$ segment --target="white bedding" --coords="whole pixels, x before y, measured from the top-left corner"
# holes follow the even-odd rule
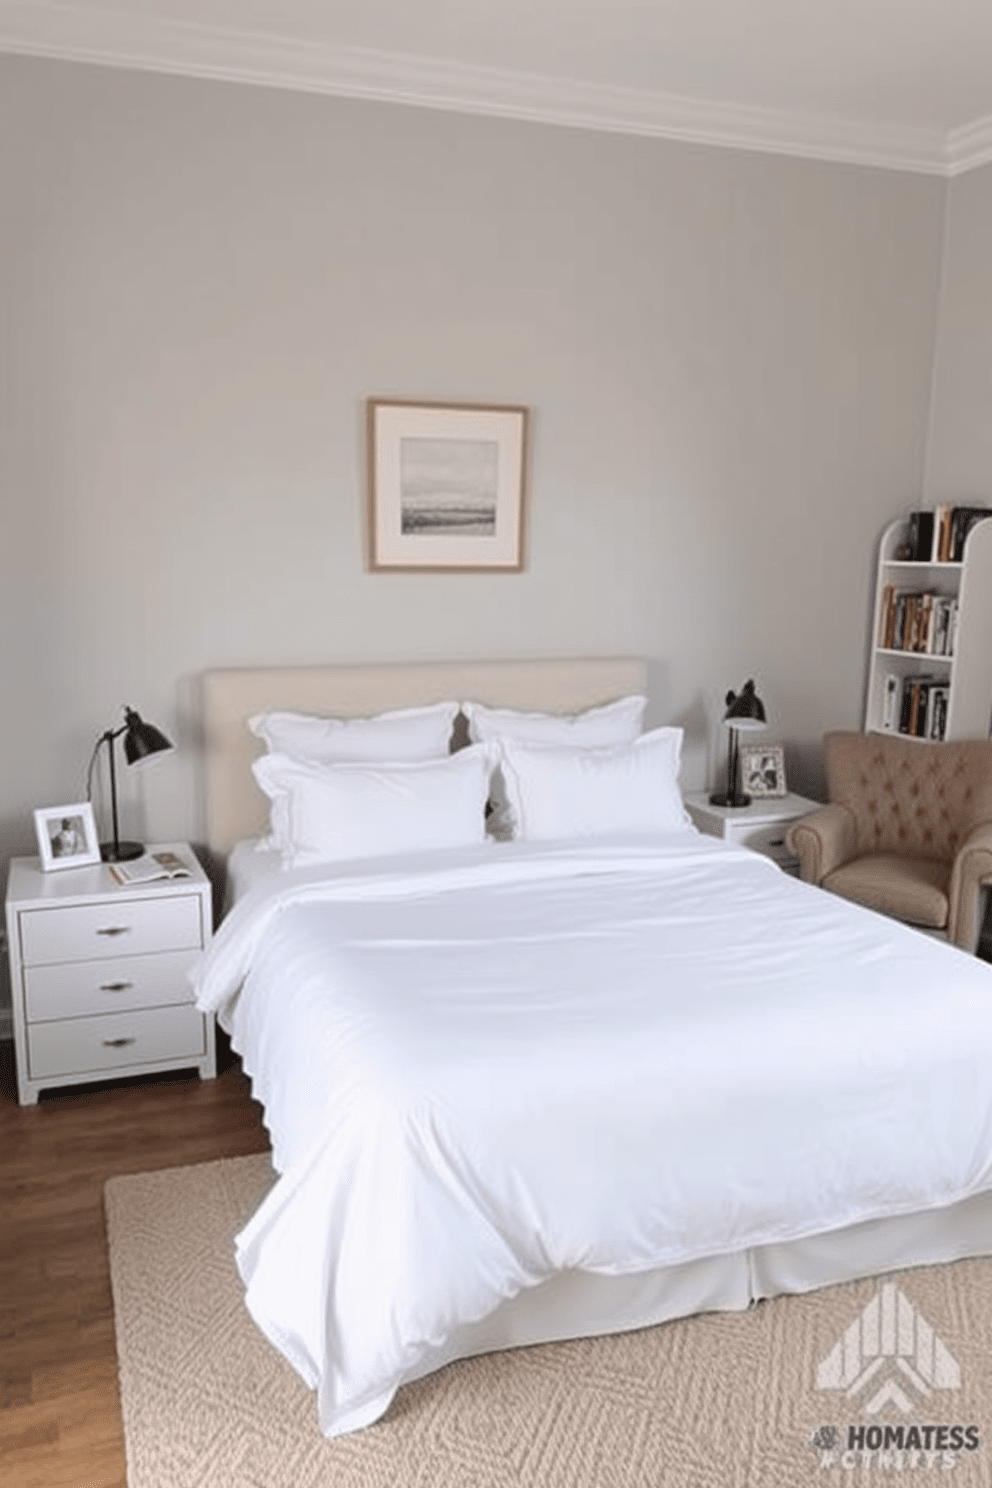
[[[992,969],[961,952],[785,876],[768,859],[688,831],[652,839],[497,845],[360,865],[296,871],[250,889],[221,927],[197,977],[198,1006],[218,1011],[264,1105],[280,1179],[238,1239],[238,1260],[254,1319],[318,1394],[321,1427],[331,1436],[373,1421],[455,1330],[561,1270],[627,1275],[955,1203],[992,1187]]]
[[[269,845],[266,839],[250,838],[237,842],[227,858],[223,910],[224,918],[235,904],[253,888],[262,883],[283,876],[282,854],[278,849]]]

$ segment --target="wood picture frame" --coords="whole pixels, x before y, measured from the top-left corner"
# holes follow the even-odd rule
[[[45,872],[97,864],[102,861],[92,805],[88,802],[36,809],[33,814],[41,867]]]
[[[524,526],[529,409],[519,405],[420,402],[374,398],[367,402],[368,460],[371,570],[458,570],[521,571],[524,561]]]
[[[748,744],[740,747],[740,789],[754,798],[781,798],[787,794],[783,746]]]

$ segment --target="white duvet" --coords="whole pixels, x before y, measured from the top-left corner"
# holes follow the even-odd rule
[[[264,1105],[279,1180],[238,1239],[238,1260],[253,1318],[318,1394],[322,1429],[332,1436],[377,1419],[401,1382],[455,1330],[563,1269],[630,1274],[951,1203],[992,1187],[992,966],[787,877],[765,858],[688,831],[663,838],[568,844],[513,844],[287,874],[248,893],[223,924],[198,973],[198,1006],[219,1013]]]

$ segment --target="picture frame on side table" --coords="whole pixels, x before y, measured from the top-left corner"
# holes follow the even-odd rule
[[[88,802],[35,809],[34,822],[42,870],[49,871],[98,864],[101,860],[99,844],[92,805]]]
[[[783,746],[777,745],[749,745],[741,745],[740,751],[741,789],[747,794],[756,798],[781,798],[787,794]]]
[[[370,566],[372,570],[471,570],[516,571],[522,570],[529,409],[518,405],[447,404],[371,398],[367,403],[370,528]]]

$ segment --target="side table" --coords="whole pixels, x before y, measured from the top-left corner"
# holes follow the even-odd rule
[[[106,864],[43,872],[37,858],[14,858],[10,865],[6,902],[18,1095],[21,1104],[34,1104],[44,1088],[195,1066],[203,1079],[216,1074],[214,1019],[196,1009],[187,975],[212,936],[211,885],[187,843],[156,844],[148,850],[174,852],[189,870],[189,877],[119,885]]]
[[[785,833],[791,823],[818,809],[822,803],[791,793],[779,798],[753,798],[749,807],[732,808],[710,804],[708,792],[686,794],[685,806],[696,827],[704,833],[733,842],[773,858],[783,869],[794,874],[798,872],[798,861],[785,846]]]

